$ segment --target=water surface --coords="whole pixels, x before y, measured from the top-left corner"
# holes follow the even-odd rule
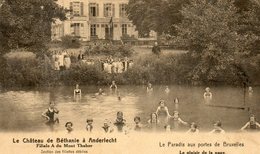
[[[174,110],[179,110],[181,118],[186,122],[197,122],[201,131],[211,131],[214,120],[222,120],[223,128],[227,131],[235,131],[241,128],[248,120],[249,113],[254,113],[259,120],[260,118],[260,96],[258,95],[260,91],[260,87],[254,87],[254,94],[249,98],[247,91],[245,97],[246,106],[250,106],[251,111],[233,108],[217,107],[213,107],[206,105],[203,99],[204,87],[176,86],[169,86],[170,90],[169,94],[164,93],[165,86],[154,86],[154,92],[147,95],[145,86],[119,86],[119,91],[123,100],[119,101],[116,94],[111,93],[108,87],[102,87],[105,91],[107,96],[93,97],[99,87],[93,86],[81,86],[82,92],[82,99],[75,101],[73,97],[73,91],[74,87],[59,87],[39,89],[6,90],[0,92],[0,132],[10,131],[14,132],[19,131],[37,132],[46,131],[50,131],[50,127],[44,124],[45,119],[41,115],[44,110],[47,109],[50,101],[56,101],[56,106],[60,111],[58,116],[60,120],[60,124],[55,126],[55,131],[63,131],[66,121],[72,121],[74,125],[74,130],[84,130],[86,125],[86,118],[94,118],[94,129],[101,130],[104,119],[115,120],[117,111],[122,111],[128,125],[131,126],[134,124],[133,118],[140,115],[142,124],[147,124],[150,114],[156,111],[160,99],[165,99],[171,115]],[[232,87],[225,86],[221,87],[210,87],[213,94],[213,99],[210,103],[211,105],[220,106],[240,107],[244,105],[244,91],[242,87]],[[178,97],[180,101],[178,106],[173,103],[174,97]],[[189,128],[183,128],[184,132]]]

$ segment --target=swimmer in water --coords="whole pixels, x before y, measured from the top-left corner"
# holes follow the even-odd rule
[[[105,119],[105,121],[103,127],[102,127],[105,133],[112,133],[113,131],[113,129],[110,125],[111,121],[110,123],[108,119]]]
[[[210,92],[210,88],[208,86],[205,90],[204,95],[203,95],[205,100],[211,100],[212,98],[212,93]]]
[[[217,133],[224,134],[225,132],[223,128],[222,129],[222,125],[221,121],[216,121],[214,124],[214,129],[209,133]]]
[[[166,85],[165,92],[166,93],[168,94],[170,91],[169,87],[167,86]]]
[[[118,92],[117,95],[119,101],[121,101],[122,98],[120,92]]]
[[[99,94],[99,96],[104,95],[105,95],[105,94],[102,88],[99,88],[99,91],[94,95],[98,96]]]
[[[86,128],[87,131],[92,132],[93,128],[93,119],[87,119],[86,122],[87,123]]]
[[[70,133],[73,131],[73,127],[72,129],[73,123],[71,122],[67,122],[65,125],[67,132]]]
[[[159,122],[158,117],[156,113],[151,113],[150,118],[148,121],[148,128],[152,129],[154,131],[157,129],[158,125]]]
[[[256,120],[256,119],[255,115],[251,114],[253,115],[250,115],[249,120],[241,129],[243,131],[247,129],[248,130],[259,130],[260,129],[260,125]]]
[[[194,122],[192,122],[190,126],[190,129],[186,132],[189,133],[197,133],[195,134],[199,133],[198,125]]]
[[[49,108],[45,110],[42,114],[42,116],[46,118],[47,120],[46,124],[52,124],[59,123],[59,119],[57,118],[55,118],[55,114],[58,114],[59,112],[59,111],[56,107],[55,109],[55,105],[54,102],[50,102]]]
[[[123,117],[123,112],[119,111],[117,113],[117,117],[114,123],[114,124],[117,128],[118,132],[123,132],[123,128],[126,124],[125,123],[126,121]]]
[[[253,95],[253,88],[250,86],[248,89],[248,94],[250,99]]]
[[[147,91],[147,93],[153,92],[152,84],[150,83],[148,83],[148,85],[146,89]]]
[[[253,94],[253,88],[250,86],[248,89],[249,94]]]
[[[134,118],[135,125],[134,130],[137,131],[141,131],[142,127],[140,123],[141,122],[141,118],[137,116],[135,117]]]
[[[166,125],[165,128],[166,133],[167,132],[171,132],[171,126],[170,125]]]
[[[111,83],[110,88],[111,90],[115,90],[116,91],[118,87],[117,86],[115,82],[116,81],[112,81],[112,85]]]
[[[169,122],[172,128],[174,129],[178,129],[180,124],[188,126],[187,125],[189,124],[181,119],[178,111],[174,111],[173,116],[172,115],[169,119]]]
[[[79,89],[79,85],[77,84],[76,84],[76,88],[74,90],[74,98],[77,96],[81,97],[81,89]]]
[[[163,125],[167,124],[168,120],[168,119],[170,116],[168,109],[165,105],[165,101],[164,100],[160,100],[159,105],[155,113],[158,115],[158,118],[161,124],[162,123]]]
[[[176,97],[174,100],[175,105],[176,104],[179,104],[179,99]]]

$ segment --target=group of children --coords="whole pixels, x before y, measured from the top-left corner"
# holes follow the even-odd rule
[[[102,68],[103,71],[110,74],[113,73],[122,73],[126,71],[133,66],[133,60],[130,60],[126,57],[122,59],[117,58],[117,59],[114,60],[111,55],[109,58],[108,56],[108,58],[104,60],[100,60]]]
[[[55,50],[54,52],[53,50],[51,61],[52,59],[53,69],[58,71],[60,70],[69,69],[71,65],[71,60],[70,56],[66,50],[59,50],[61,51]]]
[[[178,131],[181,125],[188,127],[187,133],[199,133],[199,129],[198,124],[194,122],[188,123],[181,119],[178,111],[174,111],[172,116],[170,115],[169,110],[164,100],[160,100],[156,111],[151,114],[149,119],[145,125],[141,124],[141,118],[137,116],[134,119],[134,125],[131,129],[126,123],[126,121],[123,116],[123,112],[119,111],[117,112],[115,120],[113,124],[106,118],[103,125],[101,128],[106,133],[119,132],[123,132],[127,133],[132,130],[135,131],[147,130],[158,131],[164,131],[169,132],[174,131]],[[53,102],[51,102],[48,109],[41,115],[47,119],[47,124],[52,124],[59,123],[59,119],[55,118],[54,115],[60,112],[53,106],[55,106]],[[260,130],[260,124],[256,121],[256,117],[252,114],[249,118],[249,120],[240,130]],[[225,133],[224,128],[223,130],[221,121],[216,121],[213,126],[213,130],[209,133]],[[94,120],[90,118],[86,120],[86,130],[90,132],[94,129],[93,124]],[[207,86],[204,95],[204,99],[212,99],[212,94]],[[73,123],[68,121],[65,125],[67,131],[72,133],[73,129]],[[81,89],[79,89],[79,85],[77,84],[74,90],[74,97],[81,96]],[[116,91],[118,88],[114,80],[109,89]],[[153,91],[152,84],[148,82],[147,91],[149,93]],[[94,95],[105,95],[104,91],[100,88],[98,92]],[[165,91],[167,93],[171,92],[168,86],[166,86]],[[179,102],[178,98],[174,99],[174,103],[178,104]],[[249,88],[249,92],[253,92],[252,88]]]

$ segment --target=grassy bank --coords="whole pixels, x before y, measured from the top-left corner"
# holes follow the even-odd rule
[[[0,77],[1,85],[8,87],[39,86],[75,85],[77,83],[84,85],[108,85],[113,79],[119,84],[145,84],[148,82],[155,84],[189,84],[212,85],[226,84],[233,85],[241,85],[242,81],[241,77],[231,71],[233,67],[227,68],[225,72],[220,72],[211,80],[198,79],[194,80],[192,77],[193,69],[198,63],[197,59],[192,57],[189,53],[182,51],[176,51],[172,50],[164,51],[162,55],[159,58],[151,53],[150,49],[140,48],[134,48],[135,51],[131,58],[134,62],[133,67],[125,72],[120,74],[110,74],[106,73],[101,70],[101,63],[96,60],[94,65],[88,65],[76,62],[72,64],[70,69],[61,71],[57,71],[53,70],[49,61],[43,57],[36,57],[34,54],[24,53],[17,57],[8,56],[1,59],[1,69],[0,69],[2,76]],[[260,85],[260,74],[259,65],[260,67],[259,57],[241,60],[239,64],[243,69],[251,85]],[[23,57],[27,54],[27,56]]]

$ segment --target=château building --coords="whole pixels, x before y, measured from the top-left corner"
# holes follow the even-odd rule
[[[138,33],[135,29],[135,27],[132,23],[127,17],[126,12],[126,6],[129,0],[58,0],[57,3],[66,9],[70,10],[66,15],[68,20],[62,21],[57,20],[52,26],[52,40],[60,40],[62,36],[69,35],[77,36],[83,41],[87,41],[101,39],[117,40],[121,40],[122,36],[131,36],[141,40],[145,39],[154,40],[156,39],[156,33],[151,31],[149,38],[139,38]]]

